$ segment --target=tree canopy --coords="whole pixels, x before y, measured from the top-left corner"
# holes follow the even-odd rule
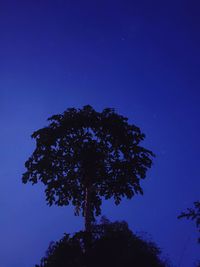
[[[26,171],[23,175],[23,182],[35,184],[41,181],[45,186],[46,201],[50,205],[55,204],[61,206],[71,204],[75,207],[75,215],[81,213],[90,220],[94,219],[94,215],[100,215],[102,198],[108,199],[113,198],[118,205],[123,197],[130,199],[136,194],[144,194],[140,183],[141,179],[145,179],[147,170],[151,167],[153,153],[139,144],[145,139],[145,136],[137,126],[128,123],[128,119],[116,113],[114,109],[107,108],[100,112],[95,111],[91,106],[87,105],[81,109],[69,108],[63,114],[54,115],[48,119],[49,125],[34,132],[32,136],[36,141],[36,147],[32,155],[25,163]]]

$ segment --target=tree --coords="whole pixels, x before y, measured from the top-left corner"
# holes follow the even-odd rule
[[[200,201],[196,201],[195,203],[194,201],[194,207],[192,208],[188,208],[187,211],[181,213],[178,217],[179,219],[182,218],[190,219],[194,221],[195,221],[196,225],[197,228],[200,233]],[[198,240],[199,244],[200,242],[200,237]]]
[[[120,267],[122,266],[127,267],[147,267],[151,266],[156,267],[165,267],[169,266],[166,261],[161,260],[160,255],[161,251],[153,242],[144,240],[140,237],[134,234],[129,228],[126,222],[116,222],[112,223],[107,220],[98,225],[93,225],[92,228],[93,235],[90,249],[86,254],[83,250],[83,245],[85,236],[85,232],[79,232],[71,236],[67,234],[59,241],[51,243],[47,251],[46,256],[42,258],[40,264],[34,267],[83,267],[81,266],[90,267],[113,267],[111,266]]]
[[[26,171],[23,175],[22,179],[24,183],[30,182],[35,185],[40,180],[45,186],[46,201],[50,205],[55,204],[60,206],[67,205],[71,203],[75,206],[75,214],[77,215],[81,212],[85,219],[85,230],[90,233],[92,220],[101,213],[101,208],[102,196],[106,199],[114,198],[116,204],[120,203],[122,197],[126,197],[130,199],[136,194],[144,194],[140,184],[140,180],[145,178],[147,170],[151,167],[153,153],[140,145],[140,142],[146,137],[137,126],[128,124],[128,119],[116,113],[114,109],[107,108],[100,112],[95,111],[91,106],[87,105],[81,109],[69,108],[62,114],[55,115],[49,118],[50,124],[43,128],[38,130],[31,135],[36,141],[36,148],[32,155],[25,163]]]

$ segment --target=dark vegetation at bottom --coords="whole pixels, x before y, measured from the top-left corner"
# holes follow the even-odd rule
[[[163,267],[170,266],[160,258],[160,249],[152,242],[144,240],[133,233],[128,227],[127,222],[116,222],[112,223],[105,219],[101,224],[93,226],[89,248],[85,249],[85,240],[88,239],[85,232],[81,231],[76,233],[72,236],[65,234],[63,238],[59,241],[54,243],[51,243],[44,258],[42,258],[40,264],[34,267],[109,267],[159,267]]]

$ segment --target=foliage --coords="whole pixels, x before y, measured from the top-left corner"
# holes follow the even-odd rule
[[[147,170],[151,167],[153,153],[139,145],[145,136],[137,126],[128,124],[128,119],[116,113],[114,109],[107,108],[100,112],[95,111],[89,104],[81,109],[69,108],[62,114],[55,115],[49,118],[50,124],[47,126],[34,132],[32,136],[36,141],[36,148],[32,155],[25,163],[26,171],[23,175],[23,182],[35,184],[41,181],[45,186],[46,201],[50,205],[55,204],[61,206],[71,204],[75,206],[75,214],[78,215],[81,211],[84,216],[86,200],[86,189],[90,188],[90,195],[88,199],[90,203],[91,217],[101,214],[101,208],[102,196],[106,199],[114,198],[116,204],[120,203],[122,197],[132,198],[136,194],[144,194],[140,184],[140,180],[145,178]]]
[[[147,267],[151,266],[156,267],[163,267],[168,265],[160,259],[160,249],[152,242],[145,241],[131,232],[126,222],[119,222],[111,223],[107,221],[97,225],[93,226],[92,245],[89,251],[84,252],[83,245],[86,232],[79,232],[72,236],[66,235],[60,241],[51,244],[45,257],[41,261],[40,265],[36,265],[36,267],[103,267],[123,267]]]
[[[194,201],[194,207],[192,208],[188,208],[187,211],[181,213],[178,217],[179,218],[184,218],[189,219],[195,221],[196,225],[197,228],[200,233],[200,201],[196,201],[195,203]],[[200,242],[200,237],[198,240],[199,244]]]

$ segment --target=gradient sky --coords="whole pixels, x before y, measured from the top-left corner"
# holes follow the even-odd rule
[[[47,207],[42,185],[23,185],[21,181],[22,174],[25,170],[24,163],[33,151],[35,145],[30,136],[33,131],[47,125],[46,119],[50,116],[64,111],[67,107],[79,107],[89,104],[99,111],[106,107],[113,107],[119,113],[128,117],[130,122],[139,126],[146,135],[145,146],[156,154],[154,165],[143,182],[144,196],[137,196],[130,201],[124,200],[118,208],[110,201],[104,202],[102,213],[112,220],[127,220],[132,230],[154,240],[163,251],[163,256],[170,258],[175,267],[192,267],[200,254],[200,247],[197,243],[197,232],[193,223],[185,220],[177,220],[177,215],[196,200],[200,198],[200,156],[199,125],[200,109],[200,82],[199,77],[200,65],[200,21],[198,1],[181,0],[167,1],[124,1],[110,0],[104,1],[58,0],[0,1],[0,119],[1,123],[0,140],[0,212],[0,267],[23,267],[34,266],[44,254],[50,241],[60,239],[64,232],[74,232],[84,227],[82,218],[74,217],[72,207]]]

